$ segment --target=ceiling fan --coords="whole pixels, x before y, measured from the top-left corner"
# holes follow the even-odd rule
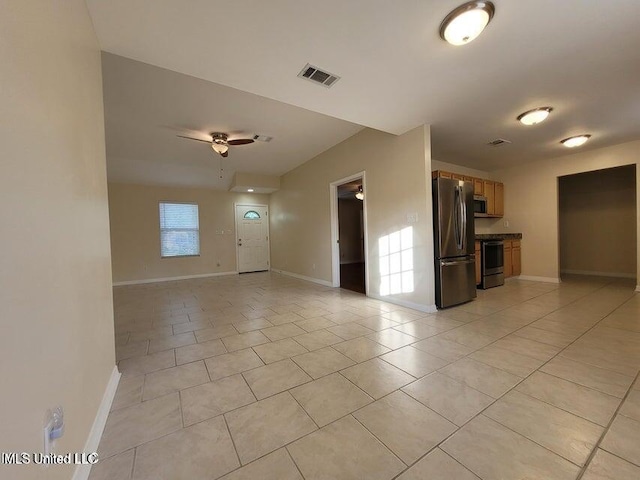
[[[211,140],[204,140],[197,138],[180,135],[176,135],[179,137],[202,142],[209,143],[214,151],[224,157],[228,157],[228,150],[230,146],[236,146],[249,144],[256,141],[252,138],[228,139],[228,134],[219,132],[210,132]]]

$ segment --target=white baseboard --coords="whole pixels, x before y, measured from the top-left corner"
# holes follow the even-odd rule
[[[316,278],[302,275],[291,272],[285,271],[278,269],[272,268],[271,271],[277,273],[284,275],[311,282],[325,286],[333,287],[332,282]]]
[[[229,272],[222,272],[203,274],[171,277],[167,277],[148,279],[117,282],[113,282],[113,286],[120,286],[133,285],[154,283],[181,280],[204,278],[211,277],[231,275],[235,275],[239,273],[236,271],[231,271]]]
[[[562,282],[560,282],[560,278],[554,277],[531,276],[528,275],[521,275],[516,278],[523,280],[548,283],[554,283],[558,284]]]
[[[594,271],[572,270],[561,270],[561,273],[570,274],[580,275],[595,276],[605,277],[620,278],[636,278],[636,274],[634,273],[605,272]]]
[[[88,453],[96,452],[111,408],[121,375],[116,366],[114,366],[112,373],[106,387],[102,400],[100,404],[83,450],[83,452]],[[91,465],[78,465],[75,470],[72,480],[87,480],[90,474],[91,469]]]
[[[640,292],[640,285],[636,285],[635,292]]]
[[[391,297],[378,295],[369,293],[368,297],[372,298],[389,303],[409,308],[423,312],[428,313],[433,313],[437,312],[437,308],[434,303],[433,305],[421,304],[408,301]]]

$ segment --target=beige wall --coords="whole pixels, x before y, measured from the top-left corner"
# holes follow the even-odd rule
[[[636,271],[637,240],[636,231],[636,186],[634,165],[575,175],[560,177],[559,190],[559,214],[560,263],[561,273],[598,274],[616,276],[628,276],[635,277]]]
[[[82,451],[115,364],[108,215],[100,53],[84,0],[36,1],[1,1],[0,30],[0,97],[0,214],[3,236],[0,252],[0,302],[2,306],[0,345],[0,375],[2,379],[0,418],[0,452],[42,452],[44,416],[47,409],[59,405],[64,407],[66,430],[56,447],[58,453]],[[39,466],[7,467],[0,467],[0,478],[23,479],[70,479],[74,466],[52,466],[46,469]]]
[[[505,218],[511,223],[504,231],[523,233],[522,250],[522,276],[539,277],[559,279],[558,190],[558,177],[578,173],[631,164],[636,164],[636,182],[639,183],[640,140],[610,147],[603,148],[537,162],[530,163],[495,172],[495,177],[505,183]],[[638,198],[636,198],[636,233],[638,226]],[[640,265],[636,265],[636,275],[640,270]]]
[[[234,193],[203,188],[182,188],[109,183],[109,213],[111,225],[111,240],[113,277],[114,283],[188,276],[237,271],[236,260],[234,203],[252,203],[269,205],[268,195]],[[160,258],[159,201],[192,202],[199,205],[200,237],[200,256],[190,257]]]
[[[293,170],[282,177],[281,190],[271,195],[272,264],[274,268],[328,282],[332,282],[330,183],[360,172],[365,171],[365,206],[367,218],[368,262],[367,271],[370,295],[377,297],[380,293],[380,272],[379,239],[407,227],[412,227],[414,246],[414,291],[387,296],[387,300],[424,307],[434,305],[433,254],[433,233],[431,203],[431,182],[430,135],[428,127],[420,127],[400,136],[396,136],[369,129],[364,130]],[[417,222],[409,224],[407,214],[417,214]]]

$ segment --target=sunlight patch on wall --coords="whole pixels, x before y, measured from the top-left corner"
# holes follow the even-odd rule
[[[413,227],[407,227],[403,229],[382,237],[379,240],[380,295],[384,296],[403,293],[410,293],[414,291],[413,256]]]

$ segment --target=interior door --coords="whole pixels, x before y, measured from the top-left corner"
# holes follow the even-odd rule
[[[264,205],[236,205],[236,226],[238,269],[239,273],[269,270],[269,243],[268,220],[268,207]]]

